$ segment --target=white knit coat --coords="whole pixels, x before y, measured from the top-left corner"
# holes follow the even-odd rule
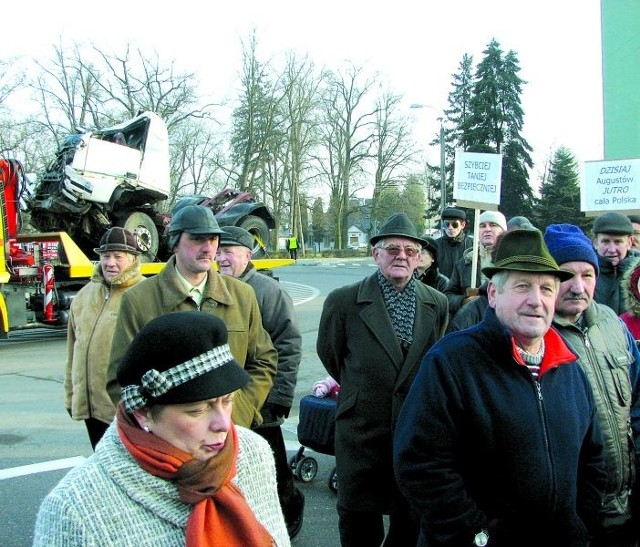
[[[139,547],[145,545],[172,547],[185,545],[185,528],[192,506],[179,500],[178,487],[172,482],[152,475],[142,469],[121,442],[114,420],[97,447],[95,453],[83,463],[69,472],[43,501],[36,520],[34,546],[48,547],[105,546]],[[274,460],[269,446],[261,437],[247,429],[237,427],[239,443],[238,473],[234,480],[257,518],[273,537],[278,547],[290,547],[290,542],[277,495]]]

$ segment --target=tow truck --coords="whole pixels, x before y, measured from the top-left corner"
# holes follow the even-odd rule
[[[12,332],[30,329],[66,330],[70,305],[78,291],[89,282],[98,259],[92,260],[68,232],[62,230],[45,232],[25,229],[21,204],[26,175],[20,161],[0,158],[0,339],[8,338]],[[293,260],[266,257],[252,260],[257,269],[267,271],[292,264]],[[141,262],[141,273],[146,276],[155,275],[161,271],[167,262]]]

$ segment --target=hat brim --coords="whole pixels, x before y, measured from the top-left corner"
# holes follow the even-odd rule
[[[193,379],[175,387],[159,397],[149,399],[150,404],[182,404],[208,400],[226,395],[240,389],[248,383],[250,376],[234,359],[223,365]]]
[[[599,229],[598,233],[594,231],[595,235],[602,234],[623,235],[632,236],[634,233],[627,230],[614,228],[608,229],[604,228],[606,229]]]
[[[116,245],[111,246],[103,247],[93,249],[96,254],[100,255],[101,253],[113,251],[124,252],[137,256],[138,256],[142,253],[138,250],[134,249],[131,247],[120,246]]]
[[[220,238],[218,245],[221,246],[237,246],[244,247],[248,249],[252,250],[253,248],[247,244],[239,241],[227,239],[225,239],[224,236]]]
[[[530,263],[519,265],[515,263],[506,267],[486,267],[481,270],[486,277],[490,278],[495,274],[502,271],[518,271],[527,273],[552,275],[560,279],[560,281],[566,281],[574,277],[574,273],[566,270],[558,269],[551,269],[542,267],[538,270]]]
[[[370,245],[373,246],[379,241],[383,239],[394,237],[402,238],[407,239],[414,241],[418,243],[423,247],[428,247],[428,242],[423,239],[405,234],[399,233],[385,233],[387,234],[377,235],[372,237],[369,241]]]
[[[213,229],[207,227],[187,228],[179,231],[185,232],[189,234],[196,235],[226,235],[225,231],[221,229]]]

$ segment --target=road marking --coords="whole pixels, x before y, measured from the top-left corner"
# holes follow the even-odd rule
[[[284,289],[292,298],[295,305],[300,305],[310,301],[320,295],[320,291],[314,287],[302,284],[285,281],[280,281],[281,285]]]
[[[71,468],[76,466],[84,462],[86,458],[82,456],[68,458],[44,462],[0,470],[0,480],[2,480],[38,473]]]
[[[81,456],[68,458],[44,462],[0,470],[0,480],[8,479],[32,474],[60,470],[74,467],[84,462],[86,458]],[[307,285],[286,281],[280,281],[281,285],[292,298],[295,306],[300,305],[310,301],[319,296],[320,292],[317,288]],[[300,443],[296,441],[286,441],[286,447],[288,451],[296,452],[300,446]]]

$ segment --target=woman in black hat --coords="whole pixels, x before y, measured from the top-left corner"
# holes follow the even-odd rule
[[[235,426],[231,420],[234,392],[246,384],[250,377],[231,356],[225,324],[215,316],[198,312],[175,312],[160,316],[149,323],[136,335],[118,368],[118,379],[122,389],[122,400],[118,405],[116,418],[97,447],[95,454],[65,477],[44,500],[37,517],[34,545],[48,547],[86,545],[166,545],[247,547],[252,546],[289,546],[290,542],[278,500],[273,457],[267,442],[250,430]]]

